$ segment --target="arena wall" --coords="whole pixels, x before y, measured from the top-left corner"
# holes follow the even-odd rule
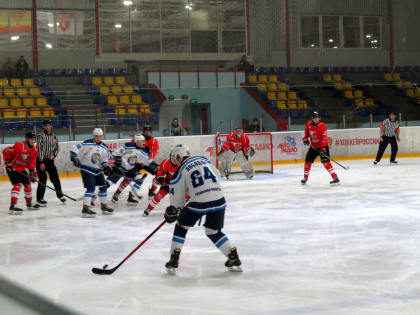
[[[365,129],[343,129],[331,130],[328,132],[331,154],[336,160],[357,159],[373,159],[377,152],[379,141],[379,128],[367,128]],[[293,132],[278,132],[272,133],[273,145],[273,156],[274,164],[293,163],[300,163],[304,158],[307,150],[302,143],[303,131],[297,131]],[[160,150],[157,160],[159,162],[168,157],[170,151],[173,146],[180,143],[188,145],[193,155],[201,155],[207,157],[214,163],[216,162],[215,153],[216,137],[213,135],[203,136],[167,137],[158,138],[160,146]],[[420,127],[403,127],[401,130],[401,142],[399,142],[399,157],[420,156],[420,139],[418,135],[420,132]],[[69,153],[74,144],[80,143],[78,142],[62,142],[60,145],[60,152],[56,160],[56,164],[60,173],[64,175],[72,175],[77,174],[78,169],[73,166],[69,158]],[[257,153],[254,157],[250,158],[251,162],[256,164],[265,162],[269,156],[267,146],[264,142],[265,140],[260,143],[251,143],[257,148]],[[130,139],[105,140],[104,142],[108,144],[111,150],[115,150]],[[0,167],[0,178],[6,179],[5,167]],[[1,152],[10,145],[0,145]],[[2,153],[1,157],[0,165],[4,164]]]

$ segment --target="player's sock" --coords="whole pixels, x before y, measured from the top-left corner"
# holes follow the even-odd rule
[[[147,208],[148,209],[151,211],[159,204],[161,200],[164,196],[163,196],[159,193],[155,195],[151,200]]]
[[[175,227],[172,241],[171,246],[171,253],[173,253],[175,249],[182,249],[183,246],[185,241],[186,235],[188,231],[188,227],[179,225],[180,224],[176,224]]]
[[[107,200],[107,187],[100,187],[98,196],[101,204],[106,204]]]
[[[11,192],[11,202],[12,204],[16,204],[18,202],[18,198],[21,188],[22,184],[18,183],[13,186]]]
[[[32,199],[32,190],[30,182],[29,184],[25,184],[24,187],[25,198],[27,203],[31,203]]]
[[[83,205],[89,207],[91,206],[91,201],[94,195],[94,188],[93,190],[89,189],[87,189],[85,193],[84,198]]]
[[[128,179],[124,179],[120,184],[116,192],[114,193],[120,195],[125,188],[129,185],[130,181]]]
[[[305,162],[304,167],[304,178],[307,180],[308,179],[312,164],[311,162]]]
[[[332,162],[324,162],[323,164],[325,168],[329,173],[331,175],[332,179],[335,179],[337,176],[331,163]]]
[[[230,252],[231,248],[230,242],[227,236],[220,230],[215,230],[207,228],[205,228],[205,231],[207,236],[223,254],[227,257]]]

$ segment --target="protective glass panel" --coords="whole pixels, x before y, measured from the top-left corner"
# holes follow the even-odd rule
[[[37,11],[37,18],[38,40],[38,49],[51,49],[56,48],[56,35],[55,37],[56,27],[55,16],[54,12],[44,11]]]
[[[223,8],[219,13],[221,17],[222,28],[224,29],[237,30],[244,30],[246,25],[245,12],[243,6],[239,8],[231,8],[227,9]]]
[[[343,27],[344,47],[347,48],[355,48],[360,47],[360,21],[359,17],[344,16],[343,19]]]
[[[214,53],[218,52],[218,40],[217,35],[218,37],[217,31],[191,31],[191,52],[194,53]]]
[[[23,11],[9,11],[9,29],[10,33],[8,49],[32,49],[32,18],[31,11]],[[0,33],[5,29],[0,26]]]
[[[246,44],[245,31],[223,31],[222,34],[222,49],[224,53],[232,53],[245,52],[246,50]]]
[[[319,17],[317,16],[302,16],[301,19],[301,30],[302,48],[319,48],[320,46],[319,35]]]
[[[323,16],[322,18],[323,40],[323,47],[326,48],[339,48],[340,46],[339,31],[339,16]]]
[[[185,30],[178,31],[162,31],[162,45],[163,53],[188,53],[190,50],[190,46],[189,31]]]
[[[217,8],[215,7],[208,7],[194,6],[192,10],[191,11],[191,28],[197,30],[216,30],[218,25],[217,20]]]
[[[146,29],[160,29],[160,6],[139,6],[136,10],[131,12],[131,21],[133,30]]]
[[[381,46],[380,37],[380,18],[378,17],[365,17],[363,18],[364,28],[364,44],[365,48],[378,48]]]
[[[55,13],[56,23],[57,45],[57,49],[74,49],[76,45],[76,24],[77,20],[75,14],[66,12],[66,13]]]
[[[136,30],[138,31],[133,31],[132,36],[132,48],[134,53],[161,53],[160,40],[160,30]]]
[[[189,10],[184,7],[186,6],[161,6],[162,22],[162,29],[185,29],[189,28],[188,18],[189,16]]]
[[[84,11],[86,12],[81,12],[76,15],[76,29],[78,48],[83,49],[95,49],[96,43],[95,44],[96,36],[95,16],[93,11]]]
[[[102,52],[107,53],[125,53],[130,52],[129,29],[129,20],[128,11],[120,11],[118,12],[106,11],[100,13],[101,40]]]

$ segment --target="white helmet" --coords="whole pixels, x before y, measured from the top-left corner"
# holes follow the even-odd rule
[[[145,137],[141,134],[136,134],[134,137],[134,141],[145,141]]]
[[[93,131],[93,136],[103,136],[103,130],[100,128],[95,128]]]
[[[170,158],[172,162],[179,165],[179,162],[176,160],[179,158],[182,160],[184,158],[191,156],[191,154],[189,148],[184,144],[177,144],[172,150],[170,154]]]

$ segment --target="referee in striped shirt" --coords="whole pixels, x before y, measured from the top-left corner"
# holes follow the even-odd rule
[[[43,124],[44,126],[44,131],[37,135],[37,143],[38,153],[36,166],[39,179],[37,190],[37,203],[42,207],[46,207],[47,203],[44,198],[46,187],[45,187],[47,180],[47,173],[56,191],[56,195],[63,204],[66,200],[63,195],[60,181],[57,169],[54,163],[54,161],[59,151],[59,145],[55,134],[52,133],[52,127],[51,120],[45,120]]]
[[[389,114],[389,118],[385,119],[380,128],[380,138],[381,136],[378,152],[376,158],[374,162],[375,165],[380,161],[384,152],[389,144],[391,144],[391,151],[390,164],[397,164],[397,161],[395,161],[396,155],[397,155],[398,147],[397,141],[400,141],[399,135],[400,133],[399,124],[396,119],[396,114],[392,112]]]

